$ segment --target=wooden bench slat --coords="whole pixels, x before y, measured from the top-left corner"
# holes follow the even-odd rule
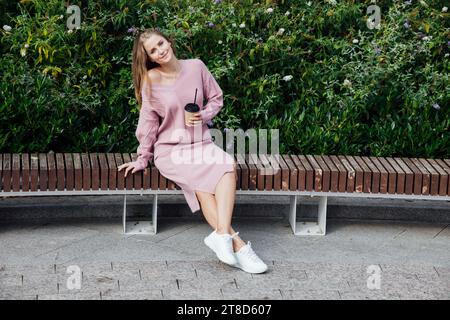
[[[319,164],[317,162],[312,155],[307,155],[305,156],[309,164],[313,169],[314,173],[314,183],[313,187],[314,191],[322,191],[322,185],[323,171]]]
[[[108,178],[108,189],[113,190],[117,189],[118,169],[118,165],[116,164],[115,155],[114,153],[107,153],[106,156],[108,167],[108,173],[109,171]]]
[[[288,167],[289,171],[290,178],[289,176],[289,190],[294,191],[298,190],[297,189],[298,177],[298,170],[294,163],[288,154],[285,154],[281,156]]]
[[[241,169],[240,184],[240,189],[243,190],[248,190],[249,188],[249,168],[245,160],[245,158],[244,154],[241,154],[237,153],[236,155],[236,159]]]
[[[396,158],[393,158],[396,162],[402,169],[405,174],[405,184],[404,193],[409,195],[413,193],[414,181],[414,173],[402,159],[398,157],[394,157]]]
[[[142,176],[142,181],[143,189],[146,190],[151,189],[151,165],[150,167],[148,163],[147,166],[143,171]],[[152,163],[153,165],[154,158],[152,158],[149,163]]]
[[[325,192],[329,192],[331,183],[331,171],[327,165],[323,160],[320,155],[312,155],[312,156],[321,169],[322,171],[322,191]]]
[[[422,158],[418,158],[418,160],[423,166],[423,167],[427,169],[430,174],[430,194],[433,195],[437,195],[439,192],[439,174],[434,168],[426,159]]]
[[[388,178],[389,174],[388,172],[378,158],[370,156],[369,157],[369,158],[376,167],[380,173],[380,177],[379,190],[380,193],[388,193],[388,182],[389,182]]]
[[[75,190],[82,190],[83,186],[83,167],[82,163],[81,154],[77,153],[72,153],[74,169],[75,177]]]
[[[261,174],[264,175],[264,190],[270,191],[273,190],[274,177],[273,176],[273,169],[267,157],[267,155],[263,154],[258,154],[257,156],[260,162],[263,167]]]
[[[264,184],[265,180],[264,179],[264,175],[262,175],[262,170],[264,170],[264,168],[260,162],[258,157],[257,154],[248,154],[247,157],[248,165],[253,167],[256,168],[256,189],[259,190],[264,190]]]
[[[150,167],[147,166],[143,171],[142,174],[142,188],[145,190],[147,190],[151,189],[151,172]]]
[[[46,191],[48,188],[48,180],[47,161],[46,154],[44,153],[40,153],[38,154],[39,168],[39,190],[42,191]]]
[[[73,158],[71,153],[64,153],[64,158],[66,174],[66,186],[67,190],[74,190],[75,184],[75,173],[74,169]]]
[[[261,158],[263,165],[265,165],[266,169],[265,174],[266,172],[266,190],[272,190],[272,189],[277,191],[281,190],[281,170],[279,162],[276,158],[269,154],[263,154],[262,153]],[[276,170],[276,169],[278,165],[279,170]]]
[[[29,154],[24,152],[21,156],[22,168],[22,180],[21,187],[22,191],[29,191],[30,189],[30,165]],[[1,169],[1,162],[0,164],[0,171]],[[1,160],[1,156],[0,154],[0,158]]]
[[[134,173],[133,176],[133,185],[135,189],[142,189],[143,175],[145,168],[144,170],[140,170]],[[131,161],[136,161],[138,157],[136,152],[132,153],[131,154]]]
[[[7,153],[9,154],[3,154],[3,190],[6,192],[10,192],[11,190],[11,154]]]
[[[330,156],[326,155],[321,155],[322,160],[323,160],[330,169],[330,191],[333,192],[338,192],[339,178],[339,171]]]
[[[0,190],[4,191],[3,184],[3,154],[0,154]]]
[[[115,167],[117,178],[117,184],[116,188],[119,190],[125,190],[125,169],[123,169],[120,171],[118,171],[118,167],[124,164],[121,153],[114,153],[114,157],[116,165],[116,169]]]
[[[248,180],[249,186],[249,190],[257,190],[258,186],[258,182],[257,184],[258,178],[258,169],[256,165],[252,162],[254,161],[250,161],[250,158],[248,154],[246,154],[245,157],[246,164],[249,169],[249,182]]]
[[[160,189],[159,188],[159,171],[155,165],[153,160],[152,162],[151,167],[151,189],[156,190]]]
[[[31,191],[37,191],[39,178],[38,179],[39,170],[38,165],[39,167],[38,155],[37,153],[33,153],[30,155],[31,169]]]
[[[308,173],[305,167],[297,155],[290,155],[290,157],[296,167],[298,171],[297,189],[300,191],[305,191],[306,189],[306,183],[307,173]],[[309,173],[311,181],[313,180],[313,170],[311,169]]]
[[[414,179],[413,194],[417,195],[421,194],[422,190],[422,173],[420,169],[408,158],[401,158],[403,162],[405,162],[410,169],[413,173],[414,175]]]
[[[99,164],[100,186],[101,190],[107,190],[108,188],[108,182],[109,172],[108,163],[106,158],[106,154],[102,153],[98,153],[97,156],[99,163]]]
[[[378,159],[379,161],[383,166],[386,170],[388,174],[388,187],[387,192],[391,194],[395,194],[396,188],[396,173],[395,171],[386,159],[382,157],[379,157]]]
[[[405,173],[401,167],[398,164],[392,157],[385,157],[386,160],[396,173],[396,182],[395,193],[400,194],[404,194],[405,190],[405,181],[406,183],[405,177]]]
[[[57,153],[55,154],[56,164],[56,170],[57,182],[56,189],[59,191],[64,191],[65,189],[66,180],[65,173],[64,158],[64,154],[62,153]]]
[[[306,170],[306,174],[305,185],[307,191],[312,191],[314,188],[314,181],[315,177],[314,168],[313,168],[308,160],[305,155],[298,155],[298,160],[299,158],[300,162]]]
[[[132,171],[131,169],[128,173],[126,178],[125,179],[125,186],[126,190],[131,190],[133,189],[134,175],[133,173],[132,175]],[[123,163],[127,163],[131,162],[131,159],[130,154],[126,153],[122,153],[122,155]]]
[[[99,190],[100,184],[99,162],[97,153],[88,153],[91,166],[91,186],[92,190]]]
[[[439,175],[438,195],[443,196],[445,196],[447,191],[447,187],[449,175],[442,167],[438,164],[437,159],[427,159],[425,160],[429,162],[429,164],[433,166],[436,171]]]
[[[364,178],[363,171],[354,158],[355,157],[350,156],[346,155],[348,156],[345,156],[349,163],[352,167],[355,173],[355,190],[354,188],[353,192],[359,192],[357,193],[363,192],[363,182]]]
[[[49,191],[55,191],[57,186],[56,187],[57,181],[57,177],[56,164],[55,155],[53,152],[49,152],[48,154],[47,152],[48,175],[48,187]]]
[[[237,154],[234,154],[234,159],[236,166],[236,190],[240,190],[241,188],[241,179],[242,171],[240,163],[238,163],[238,159]]]
[[[90,190],[91,186],[91,169],[89,161],[89,157],[87,153],[81,153],[80,155],[81,159],[81,163],[82,181],[82,189],[85,190]]]
[[[417,158],[411,158],[410,160],[412,161],[417,168],[421,171],[422,175],[422,183],[421,194],[427,195],[430,194],[431,181],[429,172],[422,164]]]
[[[279,175],[281,179],[281,190],[286,191],[290,190],[290,183],[291,173],[288,164],[284,161],[284,156],[280,154],[276,155],[275,155],[270,154],[270,159],[272,159],[278,163],[278,168],[277,175]]]
[[[370,192],[375,193],[379,193],[380,187],[380,183],[381,175],[380,171],[377,167],[371,160],[369,157],[362,156],[361,159],[366,165],[371,173],[371,181]]]
[[[346,191],[347,177],[347,171],[345,167],[341,162],[337,155],[332,155],[331,154],[330,159],[338,170],[338,192],[344,192]]]
[[[351,165],[350,163],[344,155],[338,155],[337,157],[345,168],[347,172],[347,181],[346,192],[354,192],[355,188],[355,180],[356,174],[355,170]]]
[[[14,192],[16,192],[20,191],[20,155],[18,154],[12,154],[12,188]]]
[[[357,156],[353,156],[353,157],[363,172],[363,192],[371,192],[372,188],[372,172],[365,162],[361,157]]]
[[[439,166],[446,174],[447,175],[447,179],[445,179],[445,176],[442,176],[444,183],[444,187],[443,185],[442,192],[444,194],[441,194],[441,189],[440,191],[440,195],[450,195],[450,165],[448,165],[441,159],[435,159],[435,161]]]

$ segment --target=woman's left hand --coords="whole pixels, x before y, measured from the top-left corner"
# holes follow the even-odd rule
[[[196,112],[198,113],[194,113],[189,120],[189,124],[192,126],[202,125],[203,120],[201,116],[200,112]]]

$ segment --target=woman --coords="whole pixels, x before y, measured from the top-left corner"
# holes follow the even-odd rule
[[[153,156],[155,165],[163,176],[171,180],[181,187],[187,202],[192,212],[200,210],[200,202],[202,211],[207,221],[215,230],[204,239],[205,244],[214,251],[221,261],[250,273],[261,273],[267,271],[267,266],[254,252],[249,241],[246,245],[231,226],[231,222],[235,196],[236,182],[236,171],[234,158],[213,143],[207,124],[223,107],[223,94],[218,84],[203,62],[199,59],[180,60],[175,56],[176,50],[171,40],[157,29],[148,29],[138,34],[134,42],[132,68],[135,93],[140,109],[139,119],[136,134],[139,144],[136,161],[126,163],[118,167],[119,171],[125,168],[125,175],[145,169]],[[208,101],[205,106],[191,116],[185,116],[184,105],[194,102],[194,96],[200,107],[205,97]],[[180,153],[187,154],[181,162],[177,157]]]

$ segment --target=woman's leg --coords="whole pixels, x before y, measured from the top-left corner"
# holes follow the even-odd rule
[[[217,228],[219,234],[227,233],[231,233],[231,223],[234,205],[235,199],[236,185],[235,176],[234,172],[226,172],[221,178],[216,186],[215,195],[217,206],[218,217]]]
[[[196,191],[195,192],[200,203],[202,211],[207,221],[213,229],[217,229],[218,215],[216,197],[212,194],[206,192]],[[241,247],[245,245],[245,242],[238,236],[233,237],[233,245],[234,251],[238,251]],[[234,234],[235,232],[231,226],[230,229],[230,234]]]

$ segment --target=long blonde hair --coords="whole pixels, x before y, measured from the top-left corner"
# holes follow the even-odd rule
[[[160,66],[158,63],[151,61],[143,45],[144,41],[154,34],[160,35],[160,36],[165,38],[169,42],[171,43],[174,54],[176,54],[176,49],[173,40],[169,37],[164,34],[157,28],[151,28],[138,32],[134,40],[132,52],[132,71],[133,83],[135,92],[135,96],[137,100],[138,104],[139,111],[142,105],[142,101],[141,90],[146,80],[149,85],[150,81],[148,77],[148,70]],[[150,89],[148,84],[145,89],[148,93],[148,96],[150,96]]]

